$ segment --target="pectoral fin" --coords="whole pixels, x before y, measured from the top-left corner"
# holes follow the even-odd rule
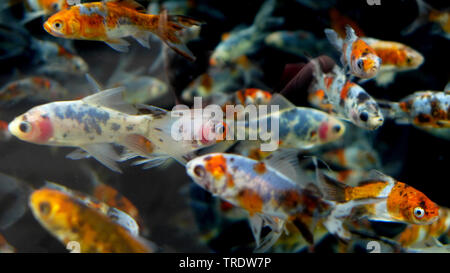
[[[121,173],[121,171],[116,162],[120,161],[120,157],[114,150],[110,144],[105,143],[103,144],[90,144],[81,146],[79,147],[87,153],[83,153],[78,150],[66,156],[71,159],[77,159],[86,158],[90,156],[94,157],[94,158],[113,171]]]

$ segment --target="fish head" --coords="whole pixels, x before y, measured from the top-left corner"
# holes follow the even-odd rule
[[[11,134],[24,141],[39,144],[43,144],[48,143],[49,139],[53,136],[53,125],[49,113],[45,111],[45,107],[38,106],[19,116],[9,123],[8,129]]]
[[[396,194],[395,192],[391,193],[392,197],[396,196],[397,201],[391,197],[392,201],[388,201],[388,209],[397,202],[398,202],[397,206],[400,208],[400,212],[407,222],[417,224],[430,224],[438,220],[439,216],[440,207],[435,203],[428,198],[425,194],[414,188],[400,182],[397,188],[399,192]]]
[[[358,101],[357,111],[353,112],[351,116],[353,121],[358,126],[370,130],[374,130],[380,127],[384,122],[384,118],[382,113],[377,103],[371,97],[367,96],[367,99]]]
[[[55,189],[43,188],[34,191],[30,196],[29,201],[29,206],[35,218],[39,220],[47,228],[53,230],[62,229],[66,228],[65,224],[68,224],[66,219],[62,218],[66,216],[64,212],[71,211],[70,200],[68,195]]]
[[[79,37],[79,34],[81,27],[80,21],[78,20],[73,11],[76,6],[73,6],[69,9],[62,10],[53,15],[45,22],[43,26],[46,31],[50,34],[56,37],[69,38],[74,38]]]
[[[187,173],[194,181],[198,185],[204,189],[215,195],[220,195],[224,193],[228,187],[233,185],[232,177],[228,169],[227,159],[227,155],[220,153],[214,153],[201,156],[193,159],[187,163],[186,167]]]
[[[330,115],[327,119],[323,120],[319,126],[318,133],[320,143],[324,143],[323,144],[335,141],[341,137],[345,132],[346,127],[344,123],[338,119]]]
[[[406,53],[404,66],[410,69],[418,68],[424,62],[424,58],[422,54],[421,54],[417,51],[411,48],[407,48],[405,51],[405,53]]]
[[[359,58],[355,59],[355,61],[353,67],[353,71],[356,76],[362,78],[366,78],[364,79],[375,77],[378,72],[382,63],[382,62],[381,58],[376,55],[375,53],[369,53],[365,55],[364,54]]]

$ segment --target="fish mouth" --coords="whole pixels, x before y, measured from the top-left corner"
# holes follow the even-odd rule
[[[59,37],[63,37],[64,35],[62,33],[55,31],[51,28],[51,25],[48,21],[44,23],[43,27],[45,30],[45,31],[54,36]]]
[[[8,131],[13,135],[17,137],[18,137],[18,133],[19,133],[17,129],[18,128],[17,123],[18,122],[16,119],[14,120],[13,121],[9,123],[8,127]]]

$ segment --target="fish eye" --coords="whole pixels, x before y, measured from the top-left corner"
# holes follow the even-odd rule
[[[51,205],[47,202],[44,201],[39,204],[39,209],[40,213],[44,215],[48,215],[49,214],[51,209]]]
[[[406,60],[408,64],[411,64],[412,62],[412,58],[411,57],[407,57],[407,59]]]
[[[56,30],[60,30],[62,27],[62,22],[60,21],[56,21],[53,25]]]
[[[31,131],[32,127],[30,123],[26,121],[22,121],[19,126],[19,130],[24,133],[29,133]]]
[[[341,128],[341,126],[340,125],[336,125],[332,127],[332,130],[336,133],[340,132]]]
[[[416,207],[413,212],[414,212],[415,217],[420,219],[421,218],[425,215],[425,213],[424,209],[420,207]]]
[[[369,116],[367,112],[362,112],[359,117],[361,121],[365,122],[367,121]]]
[[[193,169],[195,175],[199,177],[204,177],[206,173],[206,171],[204,167],[200,165],[197,165],[194,169],[194,171]]]

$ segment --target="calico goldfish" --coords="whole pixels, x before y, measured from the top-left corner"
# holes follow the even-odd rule
[[[350,26],[346,26],[346,36],[345,40],[341,39],[335,31],[331,29],[326,29],[325,34],[330,42],[341,54],[341,63],[351,74],[364,79],[375,77],[379,70],[383,60],[376,54],[375,50],[355,34],[355,31]]]
[[[103,41],[116,50],[122,52],[127,52],[129,43],[122,38],[130,36],[137,40],[144,47],[149,48],[149,37],[152,33],[157,36],[176,52],[181,55],[192,61],[196,60],[194,56],[179,38],[179,33],[187,28],[201,26],[201,22],[186,16],[179,16],[163,14],[159,15],[151,15],[145,13],[145,8],[133,0],[111,0],[107,1],[79,4],[58,12],[50,17],[44,24],[44,29],[50,34],[56,37],[71,39]]]
[[[292,168],[294,163],[293,155],[273,156],[265,161],[257,161],[238,155],[217,153],[213,153],[198,157],[188,162],[186,169],[188,174],[196,184],[216,196],[248,212],[250,225],[258,250],[262,251],[273,245],[278,239],[285,227],[286,222],[292,222],[311,244],[313,240],[312,230],[315,226],[316,218],[325,217],[329,207],[328,203],[321,201],[314,192],[308,188],[309,182],[301,173],[300,168]],[[260,242],[261,229],[265,225],[269,225],[273,231]]]
[[[78,242],[82,253],[146,253],[156,251],[150,245],[140,238],[132,236],[126,229],[110,220],[107,216],[96,210],[87,206],[68,194],[54,189],[44,188],[34,191],[31,195],[29,201],[29,205],[33,214],[40,224],[61,242],[67,244],[72,241]]]
[[[324,106],[326,110],[333,113],[342,118],[350,121],[359,127],[370,130],[374,130],[381,126],[384,122],[384,117],[375,99],[370,96],[361,86],[348,80],[346,76],[338,66],[334,66],[333,70],[329,73],[325,74],[317,61],[313,60],[314,66],[314,79],[309,88],[309,94],[313,93],[313,97],[308,98],[311,102],[319,106]],[[318,102],[312,99],[318,99]]]
[[[386,116],[393,119],[398,123],[411,124],[418,128],[436,136],[446,139],[450,139],[450,91],[418,91],[402,99],[398,102],[380,102],[381,107],[386,111]]]
[[[9,125],[9,131],[18,138],[28,142],[44,145],[77,147],[81,149],[67,155],[72,159],[79,159],[92,156],[113,171],[121,172],[116,162],[124,160],[123,156],[119,156],[110,144],[114,143],[124,146],[136,156],[154,157],[165,160],[172,156],[181,162],[185,161],[182,153],[188,153],[205,145],[202,138],[195,142],[189,141],[178,141],[171,137],[173,124],[177,122],[182,125],[178,118],[172,118],[171,112],[157,107],[145,106],[146,114],[139,114],[139,109],[123,101],[123,88],[112,88],[78,100],[70,101],[59,101],[34,107],[24,114],[14,119]],[[208,119],[199,124],[203,127],[210,126],[214,128],[216,124]],[[193,128],[184,127],[185,131]]]

